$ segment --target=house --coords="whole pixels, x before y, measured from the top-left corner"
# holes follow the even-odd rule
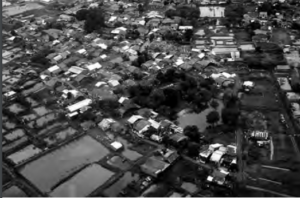
[[[161,149],[157,150],[154,154],[155,158],[165,162],[171,165],[172,164],[179,158],[179,156],[177,152],[178,151],[174,151],[169,149]]]
[[[213,151],[209,149],[207,150],[201,151],[199,154],[200,161],[204,163],[207,163],[209,160],[213,152]]]
[[[244,91],[248,92],[254,88],[255,84],[253,81],[244,81],[243,83],[243,87]]]
[[[298,118],[299,117],[300,119],[300,104],[298,103],[293,103],[291,104],[292,108],[291,107],[293,114],[294,118]]]
[[[288,92],[286,93],[287,99],[291,102],[296,102],[300,101],[300,94],[293,92]]]
[[[167,163],[159,160],[153,156],[147,159],[145,163],[140,166],[141,170],[145,173],[151,176],[156,177],[157,177],[167,169],[167,168],[171,165]]]
[[[208,176],[206,181],[209,183],[213,183],[221,186],[233,187],[232,186],[231,184],[230,186],[228,180],[229,174],[230,173],[224,170],[214,170],[212,174],[209,176]]]
[[[71,105],[66,108],[70,113],[78,110],[82,108],[86,107],[92,103],[92,100],[90,99],[85,99],[75,104]]]
[[[116,121],[110,118],[106,118],[104,119],[98,124],[99,128],[100,128],[104,131],[105,131],[109,129],[110,129],[111,125],[116,122]]]
[[[210,161],[216,164],[219,164],[220,163],[222,158],[225,153],[225,152],[221,150],[216,150],[218,151],[213,152],[211,156]]]
[[[189,138],[181,133],[177,133],[170,135],[168,138],[168,143],[176,148],[185,147],[183,146],[187,145],[188,139]]]
[[[292,69],[291,68],[289,65],[277,65],[275,68],[276,72],[285,72],[283,73],[288,72]]]
[[[277,80],[280,86],[281,90],[285,91],[286,92],[292,91],[292,88],[287,78],[283,77],[278,77]]]
[[[254,131],[250,133],[250,138],[254,139],[255,140],[265,141],[269,139],[269,133],[266,131]]]

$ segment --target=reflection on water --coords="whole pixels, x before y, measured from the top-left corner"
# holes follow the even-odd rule
[[[118,141],[122,143],[124,147],[124,149],[122,153],[122,155],[129,159],[130,160],[134,161],[141,157],[142,157],[142,155],[135,151],[128,149],[133,145],[125,139],[119,136],[115,139]]]
[[[206,109],[200,113],[199,114],[195,113],[189,113],[189,111],[187,110],[180,114],[177,120],[179,124],[179,126],[183,128],[190,125],[196,125],[199,129],[199,131],[203,132],[209,124],[206,121],[206,116],[211,112],[215,110],[219,112],[221,116],[221,112],[224,106],[222,102],[217,100],[216,100],[219,104],[219,105],[217,109],[212,109],[214,108],[210,107]]]
[[[24,107],[20,105],[15,103],[16,104],[11,105],[8,107],[10,111],[16,114],[20,114],[19,113],[24,111],[26,109]]]
[[[134,181],[138,181],[139,179],[139,175],[131,172],[126,172],[122,178],[120,179],[115,183],[104,191],[104,194],[109,197],[117,197],[122,190],[129,184]]]

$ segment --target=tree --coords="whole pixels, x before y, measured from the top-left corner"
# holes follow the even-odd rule
[[[212,108],[216,109],[219,105],[219,104],[216,100],[212,100],[210,104]]]
[[[168,88],[164,89],[165,100],[164,104],[172,108],[174,108],[179,104],[180,98],[180,93],[179,91],[174,89],[175,88]]]
[[[222,120],[224,124],[232,125],[236,125],[238,123],[238,119],[240,114],[240,111],[236,108],[224,108],[222,111]]]
[[[218,112],[217,111],[213,111],[209,113],[206,118],[207,119],[207,123],[208,123],[214,126],[216,122],[217,123],[220,119],[220,117]]]
[[[101,31],[102,28],[106,26],[105,24],[105,20],[102,9],[97,8],[93,8],[95,9],[90,9],[86,17],[86,19],[85,23],[84,28],[87,33],[90,33],[94,31]]]
[[[188,152],[188,156],[191,157],[198,157],[199,155],[199,151],[200,147],[197,143],[193,142],[189,142],[187,148]]]
[[[200,139],[200,135],[198,127],[194,125],[190,125],[192,126],[187,126],[183,129],[185,130],[183,131],[185,136],[187,136],[190,140],[191,141],[196,142],[198,143]]]
[[[87,18],[87,16],[89,12],[87,9],[82,9],[78,11],[77,11],[75,16],[77,20],[82,21],[82,20],[86,20]]]

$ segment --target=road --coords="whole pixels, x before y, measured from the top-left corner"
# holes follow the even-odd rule
[[[243,154],[242,146],[243,142],[243,136],[242,138],[243,132],[239,127],[236,131],[236,135],[237,151],[237,155],[238,169],[238,173],[237,178],[238,182],[243,182],[244,180],[244,172],[243,174],[244,169]]]
[[[261,188],[248,185],[246,185],[247,190],[248,189],[260,191],[276,195],[276,196],[285,197],[292,197],[292,196],[280,193],[274,191]]]

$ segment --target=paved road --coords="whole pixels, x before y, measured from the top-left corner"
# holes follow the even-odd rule
[[[248,189],[260,191],[276,195],[276,196],[285,197],[292,197],[292,196],[280,193],[274,191],[261,188],[253,186],[247,185],[246,188]]]
[[[239,128],[238,130],[237,128],[236,135],[237,150],[237,154],[238,170],[238,175],[237,179],[239,182],[243,182],[244,180],[244,168],[243,155],[242,144],[243,146],[243,131]]]

